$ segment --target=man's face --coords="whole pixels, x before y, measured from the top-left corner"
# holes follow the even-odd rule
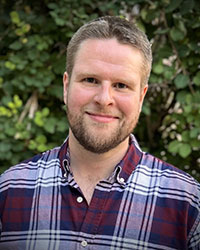
[[[139,50],[128,45],[120,44],[115,38],[102,40],[94,39],[90,39],[83,42],[77,52],[70,81],[67,73],[65,72],[63,80],[64,84],[64,100],[67,107],[67,114],[70,127],[70,135],[82,145],[86,149],[94,153],[104,153],[118,146],[123,142],[128,139],[129,135],[133,130],[137,123],[141,109],[143,99],[147,90],[147,86],[141,89],[142,73],[142,56]]]

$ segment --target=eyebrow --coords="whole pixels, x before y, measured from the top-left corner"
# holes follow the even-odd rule
[[[82,72],[78,73],[77,71],[76,75],[77,73],[77,78],[85,78],[89,77],[94,78],[98,78],[100,77],[96,74],[87,72],[83,73]]]

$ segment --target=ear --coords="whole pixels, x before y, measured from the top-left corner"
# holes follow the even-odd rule
[[[64,72],[63,79],[63,93],[64,103],[67,104],[67,94],[69,82],[69,77],[67,72]]]
[[[146,84],[142,89],[140,95],[140,112],[142,109],[143,101],[148,89],[148,85]]]

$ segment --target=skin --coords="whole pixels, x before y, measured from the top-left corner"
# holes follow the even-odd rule
[[[139,50],[128,45],[120,44],[115,38],[102,40],[90,39],[83,42],[77,52],[71,78],[70,80],[66,71],[64,74],[63,80],[64,88],[64,100],[67,107],[67,113],[70,126],[69,135],[69,143],[72,169],[76,180],[81,188],[89,203],[96,184],[101,180],[108,177],[112,172],[116,164],[122,159],[128,148],[130,134],[136,126],[142,106],[143,100],[147,90],[147,86],[142,88],[142,62],[143,58]]]

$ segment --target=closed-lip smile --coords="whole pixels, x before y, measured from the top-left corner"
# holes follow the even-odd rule
[[[117,119],[119,119],[119,117],[111,115],[100,113],[86,112],[86,114],[90,116],[90,118],[98,122],[107,123],[115,121]]]

